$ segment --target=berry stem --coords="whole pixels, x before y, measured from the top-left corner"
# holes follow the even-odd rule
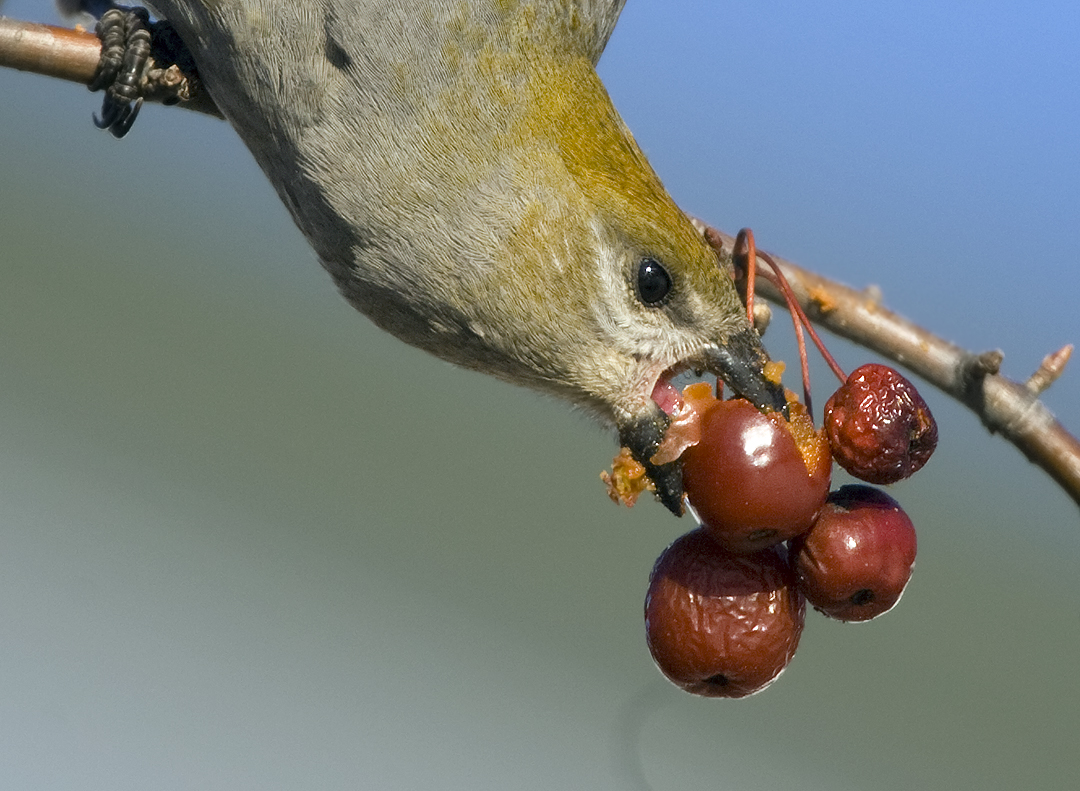
[[[753,307],[754,301],[756,270],[756,247],[753,233],[750,228],[743,228],[738,233],[733,252],[735,256],[745,258],[746,262],[747,281],[746,286],[746,302],[747,316],[751,327],[755,326]]]
[[[775,277],[768,279],[781,290],[790,310],[806,328],[819,352],[841,383],[845,383],[848,377],[828,350],[805,313],[778,264],[769,254],[762,251],[757,254],[769,264]]]
[[[803,400],[808,413],[812,418],[812,401],[805,338],[803,330],[805,318],[789,286],[785,291],[786,282],[779,284],[776,279],[763,272],[763,276],[780,287],[788,304],[798,344],[803,391]],[[739,231],[733,246],[733,258],[737,260],[742,259],[746,262],[743,264],[746,274],[746,302],[747,314],[750,325],[754,326],[753,306],[758,254],[756,248],[753,232],[750,228],[744,228]],[[762,257],[776,270],[775,263],[770,260],[767,254],[761,253]],[[779,274],[781,281],[783,276]]]

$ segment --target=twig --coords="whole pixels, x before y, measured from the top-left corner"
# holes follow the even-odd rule
[[[1029,460],[1043,469],[1080,505],[1080,441],[1069,433],[1040,401],[1037,396],[1059,376],[1073,349],[1070,345],[1048,356],[1025,385],[998,374],[1003,356],[999,350],[975,354],[941,338],[881,306],[879,293],[857,291],[776,257],[799,304],[816,324],[905,366],[975,412],[990,431],[1001,435],[1022,451]],[[781,292],[774,284],[761,278],[757,291],[778,305],[786,305]],[[706,230],[706,238],[721,240],[725,253],[734,250],[736,238],[710,228]]]
[[[1046,390],[1062,373],[1073,351],[1074,345],[1070,344],[1046,356],[1036,371],[1027,381],[1025,385],[1032,394],[1037,396]]]
[[[93,77],[100,57],[101,44],[97,36],[86,31],[16,20],[0,16],[0,65],[20,70],[58,78],[87,85]],[[181,71],[175,64],[159,65],[152,61],[144,72],[140,87],[140,93],[146,101],[173,104],[221,118],[222,114],[200,82]]]

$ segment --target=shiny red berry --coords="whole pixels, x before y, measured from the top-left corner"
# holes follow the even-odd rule
[[[845,621],[865,621],[883,614],[897,603],[911,576],[917,549],[916,533],[910,520],[894,499],[878,489],[860,484],[847,485],[832,493],[813,527],[792,542],[790,551],[800,588],[812,606],[832,618]]]
[[[712,537],[732,552],[754,552],[807,531],[824,502],[829,489],[831,462],[827,444],[798,403],[790,403],[793,414],[791,425],[779,413],[763,414],[743,399],[716,402],[703,416],[700,441],[683,453],[683,480],[688,499]]]
[[[673,682],[693,694],[714,697],[743,697],[764,689],[781,673],[795,653],[804,623],[805,601],[797,588],[793,572],[777,547],[751,555],[734,555],[725,551],[700,528],[677,539],[655,563],[644,608],[649,649],[660,670]]]
[[[889,484],[908,477],[923,466],[936,448],[938,437],[937,427],[929,408],[912,383],[890,367],[878,364],[867,364],[853,371],[845,383],[831,396],[826,405],[824,425],[833,456],[842,467],[855,477],[873,484]]]

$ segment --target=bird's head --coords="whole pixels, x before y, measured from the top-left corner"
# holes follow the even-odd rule
[[[520,324],[502,327],[501,334],[518,343],[512,355],[530,365],[532,384],[570,398],[616,426],[621,442],[646,469],[661,501],[673,512],[682,513],[683,489],[679,462],[657,465],[651,461],[668,425],[675,392],[669,381],[686,370],[717,375],[737,393],[766,411],[785,409],[783,389],[764,375],[768,357],[735,289],[729,261],[721,260],[665,190],[614,108],[588,60],[568,58],[534,66],[530,86],[524,93],[529,104],[515,145],[514,194],[530,196],[505,210],[516,215],[506,250],[507,269],[492,280],[498,291],[485,295]],[[522,380],[515,372],[506,378]]]

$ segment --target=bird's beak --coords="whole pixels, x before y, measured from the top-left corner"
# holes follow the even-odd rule
[[[660,465],[651,462],[672,419],[655,403],[651,401],[644,412],[634,416],[619,425],[620,444],[629,450],[632,457],[644,467],[647,475],[654,485],[655,493],[660,502],[677,516],[681,516],[683,511],[683,488],[681,459]]]
[[[738,396],[751,402],[762,412],[781,411],[787,416],[788,409],[783,386],[766,377],[765,366],[771,361],[760,342],[760,337],[754,329],[747,328],[729,338],[724,345],[714,345],[705,350],[706,370],[720,377]]]
[[[782,386],[766,377],[765,365],[770,361],[756,332],[748,328],[730,338],[722,345],[713,345],[704,350],[702,361],[691,367],[699,367],[719,377],[739,396],[748,400],[764,412],[780,411],[787,415],[787,404]],[[660,502],[677,516],[682,516],[684,496],[681,459],[659,465],[651,462],[672,419],[655,402],[650,401],[644,412],[629,417],[619,425],[620,442],[645,469],[655,488],[655,493]]]

